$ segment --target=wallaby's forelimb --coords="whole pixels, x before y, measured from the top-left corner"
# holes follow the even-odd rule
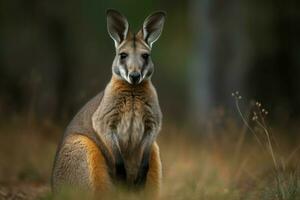
[[[147,178],[147,174],[149,169],[149,163],[151,152],[152,146],[155,140],[154,135],[152,132],[153,131],[147,130],[149,131],[145,132],[141,143],[141,150],[142,148],[141,155],[141,160],[140,165],[138,171],[137,177],[134,183],[135,185],[140,186],[144,186]]]

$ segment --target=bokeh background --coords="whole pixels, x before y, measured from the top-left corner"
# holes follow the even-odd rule
[[[195,135],[204,135],[214,142],[233,133],[239,134],[246,132],[235,105],[235,99],[231,96],[232,92],[239,91],[242,96],[241,109],[247,113],[252,102],[260,101],[269,112],[268,119],[270,126],[275,126],[279,137],[284,137],[287,142],[283,149],[295,149],[300,145],[298,141],[300,109],[300,2],[276,0],[175,0],[142,0],[107,1],[93,0],[76,1],[62,0],[0,0],[0,127],[2,166],[0,173],[0,181],[30,180],[47,182],[51,171],[51,164],[59,138],[67,124],[82,105],[104,88],[111,76],[111,64],[115,53],[113,42],[107,33],[105,12],[107,8],[114,8],[126,15],[133,31],[138,31],[147,15],[156,10],[166,10],[167,18],[161,38],[154,44],[152,56],[155,66],[153,82],[157,89],[164,117],[163,133],[171,135],[161,139],[166,144],[176,137],[180,139],[183,150],[192,151],[192,161],[200,150],[189,146]],[[172,163],[172,158],[177,158],[171,147],[164,157]],[[227,149],[229,155],[231,143],[227,141],[228,145],[214,145]],[[190,170],[187,166],[177,168],[173,170]],[[232,125],[231,119],[235,119],[236,125]],[[211,133],[219,137],[210,138]],[[176,148],[177,140],[172,145]],[[226,155],[223,160],[229,160]],[[169,191],[175,189],[170,186]]]
[[[165,10],[168,16],[162,36],[153,48],[153,59],[157,68],[153,79],[158,91],[165,118],[177,121],[187,119],[196,121],[210,113],[212,109],[221,108],[232,110],[231,92],[238,90],[248,98],[265,102],[273,114],[272,117],[280,121],[284,118],[299,118],[300,110],[300,37],[300,5],[295,1],[276,1],[270,0],[258,1],[240,1],[190,0],[166,1],[146,0],[141,2],[132,0],[120,1],[100,1],[96,0],[76,1],[43,1],[1,0],[0,64],[0,115],[5,117],[19,113],[33,115],[39,119],[45,118],[57,121],[70,119],[82,104],[105,87],[111,76],[111,65],[114,54],[114,46],[106,31],[105,9],[110,8],[118,9],[127,16],[133,30],[138,31],[145,17],[155,10]]]

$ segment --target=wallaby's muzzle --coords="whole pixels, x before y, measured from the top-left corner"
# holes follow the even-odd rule
[[[138,72],[133,72],[129,73],[129,79],[131,84],[137,84],[141,82],[141,74]]]

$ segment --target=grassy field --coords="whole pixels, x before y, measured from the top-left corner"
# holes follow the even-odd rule
[[[158,140],[160,146],[163,165],[163,178],[162,199],[204,199],[229,200],[242,199],[283,200],[300,199],[300,173],[298,165],[300,160],[300,146],[299,127],[287,129],[279,128],[268,128],[271,140],[267,139],[264,131],[253,129],[261,142],[261,146],[252,133],[243,125],[229,119],[219,119],[212,122],[201,130],[189,129],[165,123]],[[0,132],[0,199],[49,199],[49,182],[56,146],[63,129],[50,123],[39,125],[33,122],[25,122],[21,119],[16,118],[8,122],[1,123]],[[289,130],[294,132],[287,137]],[[273,155],[270,150],[269,141],[271,144]]]

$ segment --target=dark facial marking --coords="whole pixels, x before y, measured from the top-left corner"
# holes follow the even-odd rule
[[[149,63],[149,57],[148,57],[145,59],[142,54],[143,60],[142,73],[143,75],[144,73],[144,72],[146,68],[146,67]],[[148,73],[147,72],[147,74],[148,74]]]
[[[125,71],[126,77],[128,73],[128,71],[126,63],[126,59],[121,59],[120,57],[119,61],[122,68],[123,67]],[[120,75],[120,72],[119,73]]]
[[[121,76],[120,71],[118,67],[114,67],[113,69],[115,74],[118,74],[116,75]]]
[[[136,46],[136,35],[134,33],[133,42],[133,47],[135,50]]]
[[[143,65],[145,65],[143,67],[148,65],[149,63],[149,59],[150,55],[147,53],[145,53],[141,55],[143,59],[144,63]]]
[[[146,76],[147,77],[149,77],[153,72],[153,68],[150,68],[147,73]]]

